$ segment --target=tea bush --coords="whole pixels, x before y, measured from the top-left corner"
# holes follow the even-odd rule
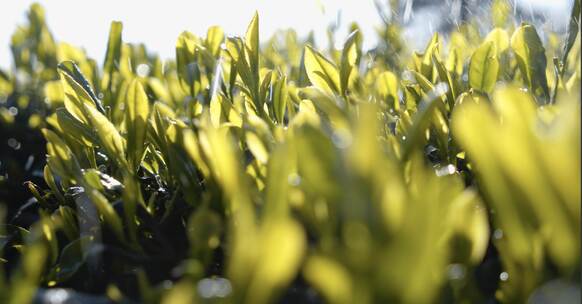
[[[82,49],[55,40],[46,25],[43,8],[31,5],[28,24],[19,28],[12,38],[13,70],[0,72],[0,137],[2,141],[0,188],[4,224],[0,226],[0,303],[21,303],[69,299],[85,303],[387,303],[484,302],[523,303],[554,294],[551,302],[571,301],[579,295],[580,271],[580,54],[579,37],[580,1],[575,1],[566,38],[547,31],[545,43],[532,24],[513,25],[505,1],[494,1],[488,33],[470,20],[447,35],[435,34],[422,53],[408,51],[398,21],[385,19],[376,48],[362,50],[363,37],[356,23],[341,49],[319,50],[310,38],[302,40],[290,29],[262,43],[259,38],[259,15],[253,16],[244,37],[227,37],[220,27],[210,27],[205,38],[183,31],[176,41],[176,60],[164,62],[141,45],[123,43],[121,22],[112,22],[103,66],[88,58]]]

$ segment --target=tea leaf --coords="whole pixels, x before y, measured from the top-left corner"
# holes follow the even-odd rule
[[[304,62],[307,74],[312,84],[324,91],[331,94],[334,93],[340,93],[340,78],[339,73],[335,65],[318,52],[309,46],[306,46],[304,52]]]
[[[499,62],[497,56],[497,48],[494,42],[490,41],[483,44],[472,54],[469,70],[469,81],[472,88],[488,93],[492,91],[496,83],[499,70]]]
[[[564,45],[561,63],[565,67],[567,63],[568,56],[574,44],[579,33],[580,23],[581,17],[580,0],[574,0],[571,13],[568,29],[566,41]],[[565,68],[561,68],[561,75],[563,78],[564,74]]]
[[[83,145],[90,147],[94,146],[98,141],[97,135],[88,126],[79,121],[65,109],[59,108],[56,112],[57,116],[57,120],[60,127],[64,133],[73,135],[72,138]]]
[[[248,26],[245,36],[245,45],[249,53],[250,60],[249,63],[252,69],[258,71],[259,55],[259,19],[258,12],[255,12],[254,16]]]
[[[342,52],[340,68],[340,92],[345,95],[348,89],[348,83],[349,79],[352,74],[355,65],[358,59],[357,39],[359,32],[356,30],[349,35],[344,44]]]
[[[103,65],[104,79],[103,77],[101,88],[105,89],[109,89],[113,76],[113,72],[119,70],[120,59],[121,55],[122,41],[122,32],[123,26],[121,22],[117,21],[112,21],[111,23],[108,42],[106,54]]]
[[[376,88],[381,98],[387,102],[394,110],[398,111],[400,108],[398,93],[398,78],[393,73],[389,71],[385,71],[379,75],[376,81]]]
[[[71,111],[67,105],[67,109],[72,113],[77,114],[81,111],[83,111],[83,105],[88,104],[97,108],[101,113],[105,113],[103,106],[93,91],[87,80],[83,75],[76,64],[70,61],[66,61],[58,64],[58,70],[61,77],[64,89],[65,95],[78,109]],[[81,119],[87,117],[77,117]]]
[[[125,158],[126,154],[126,141],[119,133],[113,124],[102,114],[93,107],[85,105],[85,111],[89,114],[89,118],[93,127],[99,138],[100,146],[102,146],[109,157],[116,161],[117,165],[121,167],[126,167],[127,163]]]
[[[503,29],[499,28],[495,28],[486,36],[485,41],[486,42],[492,42],[495,44],[497,53],[497,57],[508,49],[509,47],[510,42],[508,32]]]
[[[316,289],[320,291],[329,302],[334,304],[351,303],[351,296],[353,292],[352,282],[349,274],[343,266],[332,260],[324,257],[312,256],[308,260],[303,271],[306,278]]]
[[[545,97],[547,102],[549,99],[549,90],[546,75],[546,62],[545,49],[538,35],[536,30],[532,25],[524,24],[515,31],[511,39],[511,46],[516,55],[519,68],[526,84],[532,91]]]
[[[208,29],[207,33],[206,44],[210,52],[216,57],[220,54],[220,47],[224,40],[224,32],[221,27],[217,26],[213,26]]]
[[[285,110],[287,106],[288,95],[287,82],[287,77],[283,77],[276,81],[274,85],[272,85],[272,97],[273,109],[275,116],[280,125],[284,122]]]
[[[132,172],[136,172],[139,167],[145,148],[145,140],[148,126],[147,121],[149,114],[149,104],[147,96],[141,84],[138,79],[133,79],[129,85],[126,96],[127,106],[125,113],[125,117],[127,132],[127,151],[130,151],[127,156]]]
[[[248,303],[269,303],[273,296],[274,291],[286,286],[295,276],[298,271],[303,255],[305,247],[305,239],[304,234],[300,226],[292,220],[283,220],[267,224],[263,229],[261,237],[262,252],[269,253],[261,256],[255,274],[255,278],[250,285],[247,298]]]

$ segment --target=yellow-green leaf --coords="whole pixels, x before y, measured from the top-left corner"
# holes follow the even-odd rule
[[[349,273],[343,265],[328,258],[317,256],[313,256],[308,259],[303,271],[303,274],[308,282],[314,286],[319,291],[320,291],[329,303],[334,304],[343,304],[352,303],[353,282]]]
[[[488,93],[492,91],[496,83],[499,70],[499,62],[497,56],[497,48],[495,42],[489,41],[481,45],[472,55],[469,70],[469,82],[472,88]]]
[[[285,219],[271,222],[264,226],[261,232],[261,252],[262,254],[257,262],[257,267],[248,291],[248,299],[247,303],[272,303],[274,292],[287,286],[296,275],[299,269],[300,263],[304,255],[306,244],[304,232],[301,227],[296,222],[289,219]]]
[[[312,84],[328,93],[340,93],[340,79],[337,67],[329,60],[309,46],[305,46],[304,63],[308,77]]]
[[[124,138],[119,133],[115,126],[101,113],[91,106],[85,105],[85,109],[89,115],[90,121],[98,136],[100,141],[100,145],[104,148],[106,153],[109,158],[115,160],[119,166],[125,166],[126,162],[125,158],[126,154],[125,151],[126,143]]]
[[[126,99],[127,106],[125,112],[125,118],[127,133],[127,148],[128,154],[127,156],[132,170],[138,170],[145,148],[145,140],[148,126],[147,121],[149,113],[149,104],[148,99],[143,87],[138,79],[133,79],[127,90]]]
[[[376,89],[381,98],[394,110],[397,111],[400,109],[398,94],[398,80],[397,76],[393,73],[389,71],[383,71],[378,77],[376,81]]]
[[[78,107],[77,112],[83,111],[82,106],[86,103],[95,107],[102,113],[106,113],[100,101],[97,97],[86,78],[81,72],[78,66],[73,61],[63,61],[58,66],[58,70],[62,80],[65,96],[65,103],[69,99]]]
[[[64,133],[72,135],[71,138],[85,146],[91,147],[98,142],[97,136],[92,129],[90,129],[88,125],[84,124],[78,120],[66,110],[62,108],[58,108],[56,112],[57,121],[61,129]]]
[[[493,42],[496,46],[497,56],[502,53],[506,51],[509,47],[510,42],[509,40],[509,36],[506,30],[499,28],[495,28],[486,36],[485,41],[485,42],[489,42],[489,41]]]
[[[516,56],[519,68],[526,85],[536,94],[544,96],[546,100],[549,99],[549,90],[547,82],[546,69],[547,62],[545,53],[545,49],[540,38],[537,33],[536,29],[532,25],[524,24],[515,31],[511,39],[511,46]]]
[[[217,26],[211,26],[207,31],[206,43],[207,47],[213,56],[217,57],[220,53],[220,47],[224,40],[224,32],[221,27]]]
[[[107,47],[106,56],[103,65],[104,76],[102,80],[101,87],[105,90],[109,89],[113,72],[119,69],[120,59],[121,55],[122,41],[122,32],[123,26],[121,22],[117,21],[112,21],[111,23],[108,43]]]
[[[249,53],[250,57],[250,61],[249,63],[252,69],[258,70],[259,46],[259,16],[257,11],[254,15],[248,26],[245,36],[245,45]]]
[[[348,87],[350,77],[357,62],[358,58],[358,50],[357,39],[360,32],[356,30],[351,33],[346,40],[342,52],[340,70],[340,89],[342,94],[346,94]]]

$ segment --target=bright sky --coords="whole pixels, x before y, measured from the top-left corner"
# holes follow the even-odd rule
[[[61,0],[36,0],[45,7],[49,27],[56,38],[85,48],[90,57],[103,61],[110,21],[119,20],[123,22],[123,39],[127,42],[144,42],[148,48],[159,53],[164,58],[173,57],[176,39],[182,31],[187,30],[200,35],[205,35],[207,28],[212,25],[219,25],[230,35],[243,35],[256,9],[259,13],[261,38],[266,39],[277,29],[293,27],[300,35],[305,35],[312,29],[317,29],[316,36],[322,43],[326,40],[325,29],[336,18],[338,9],[343,7],[342,20],[359,20],[367,37],[374,36],[374,25],[380,22],[372,1],[352,0],[295,0],[291,1],[275,0],[166,0],[162,1],[134,0],[77,0],[73,1]],[[6,0],[2,5],[2,18],[0,18],[0,66],[6,67],[11,61],[9,51],[10,36],[18,24],[22,24],[26,21],[25,12],[33,0]],[[341,33],[347,32],[347,27]]]
[[[123,39],[127,42],[144,42],[150,51],[155,51],[164,58],[173,58],[175,41],[181,31],[187,30],[202,36],[210,25],[220,25],[230,35],[242,35],[255,10],[259,11],[261,39],[267,39],[277,29],[292,27],[302,36],[313,29],[320,44],[326,44],[326,27],[337,18],[337,12],[341,9],[342,28],[337,34],[347,35],[347,24],[352,21],[358,22],[364,34],[364,46],[373,44],[376,36],[374,28],[381,22],[376,12],[373,0],[189,0],[166,0],[162,1],[142,0],[36,0],[45,7],[49,27],[58,40],[84,47],[90,56],[100,62],[103,61],[110,21],[119,19],[124,24]],[[0,66],[6,67],[12,62],[9,49],[10,37],[18,24],[22,24],[26,21],[25,13],[33,0],[3,0],[0,22]],[[572,0],[511,0],[541,6],[549,3],[559,10],[566,10]],[[427,26],[426,20],[414,20],[422,26]],[[343,40],[342,36],[338,35],[338,40]]]

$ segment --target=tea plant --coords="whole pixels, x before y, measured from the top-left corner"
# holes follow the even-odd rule
[[[363,36],[354,25],[341,50],[320,51],[309,38],[302,42],[291,29],[261,44],[259,15],[253,16],[244,37],[227,37],[220,27],[211,27],[204,38],[185,31],[177,37],[175,61],[163,62],[141,45],[123,43],[121,23],[112,21],[104,64],[100,67],[75,46],[55,42],[47,29],[40,5],[31,6],[29,25],[19,29],[12,40],[16,71],[25,71],[24,84],[16,73],[0,73],[1,130],[24,129],[9,107],[29,110],[28,128],[42,132],[46,143],[46,165],[42,172],[43,180],[25,184],[34,198],[26,205],[19,197],[0,197],[8,213],[0,234],[0,300],[7,303],[25,303],[48,296],[56,288],[66,288],[65,294],[84,302],[157,303],[270,303],[285,302],[346,303],[525,302],[548,291],[563,293],[579,282],[580,252],[580,2],[575,0],[568,32],[563,42],[552,32],[545,44],[531,24],[512,25],[504,1],[494,1],[492,29],[483,36],[471,20],[446,36],[435,34],[422,53],[406,51],[397,22],[387,20],[378,47],[367,52],[362,49]]]

